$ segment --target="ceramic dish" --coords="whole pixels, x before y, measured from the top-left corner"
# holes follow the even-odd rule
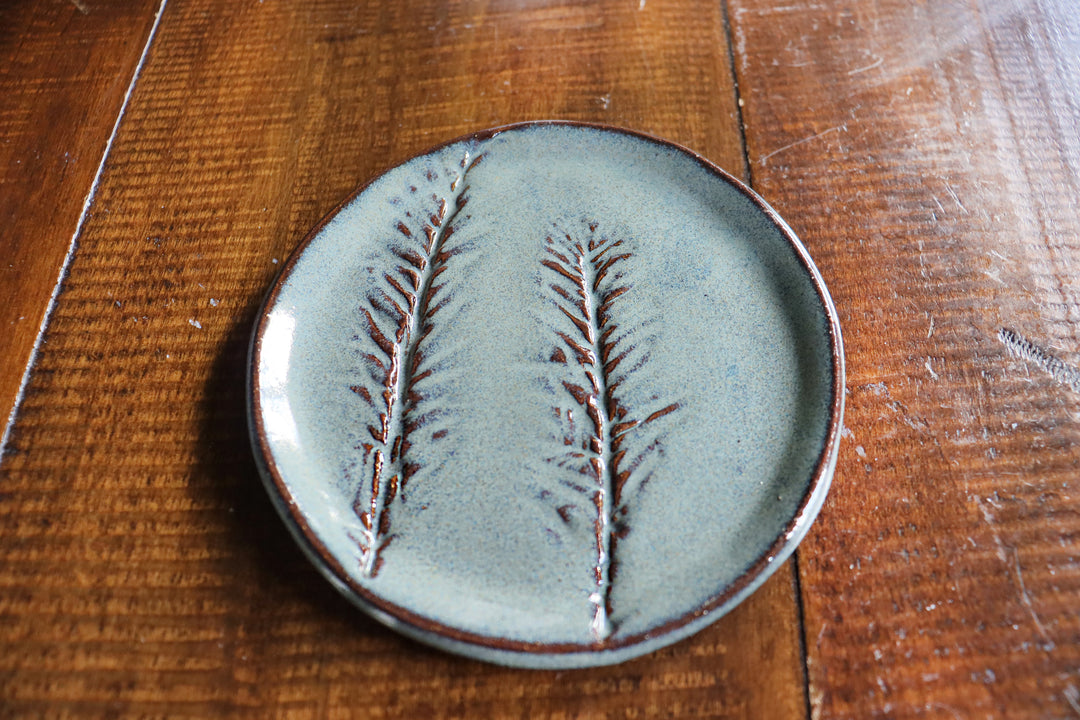
[[[469,657],[521,667],[566,668],[621,662],[684,638],[720,617],[762,583],[792,552],[822,505],[834,468],[842,413],[844,375],[839,324],[821,277],[792,231],[757,195],[700,156],[671,143],[625,130],[541,121],[485,131],[443,145],[390,170],[366,185],[314,229],[284,267],[257,321],[251,349],[249,405],[254,453],[272,498],[300,545],[328,579],[361,609],[413,638]]]

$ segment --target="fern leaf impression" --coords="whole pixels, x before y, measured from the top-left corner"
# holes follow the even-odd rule
[[[364,355],[378,376],[381,387],[375,394],[360,386],[352,389],[378,413],[378,422],[367,426],[367,436],[362,444],[366,477],[357,490],[353,507],[360,521],[360,531],[355,538],[360,550],[360,570],[365,577],[375,577],[382,563],[381,551],[393,540],[390,508],[417,467],[408,462],[409,432],[417,423],[411,416],[420,398],[414,387],[429,371],[423,369],[423,343],[441,306],[437,300],[442,284],[437,281],[454,254],[445,247],[458,214],[467,202],[465,176],[480,160],[466,154],[461,161],[460,170],[442,194],[431,195],[431,210],[418,233],[403,220],[396,225],[401,237],[394,251],[399,264],[383,276],[386,286],[369,297],[362,313],[367,332],[379,352]]]
[[[566,232],[559,240],[548,236],[543,265],[554,274],[550,288],[555,293],[554,302],[566,321],[556,334],[561,344],[552,355],[552,361],[570,365],[570,359],[577,362],[576,378],[563,380],[561,384],[588,418],[592,427],[585,433],[580,448],[570,448],[560,464],[580,463],[580,473],[591,480],[591,487],[583,489],[590,495],[594,516],[595,542],[592,573],[593,585],[588,599],[593,615],[590,630],[595,641],[600,642],[609,637],[614,630],[610,617],[613,554],[619,516],[623,511],[623,490],[636,463],[624,469],[626,452],[623,446],[625,435],[636,427],[673,411],[678,405],[671,405],[642,420],[633,420],[619,399],[620,376],[615,371],[634,348],[620,346],[625,336],[619,336],[614,316],[620,298],[630,291],[630,286],[621,283],[620,264],[630,256],[622,241],[598,234],[596,224],[588,224],[587,240],[577,240]],[[566,442],[573,442],[574,433],[572,428]],[[573,414],[571,410],[566,414],[572,423]]]

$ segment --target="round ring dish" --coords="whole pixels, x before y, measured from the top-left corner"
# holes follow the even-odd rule
[[[793,552],[823,503],[835,466],[843,409],[844,367],[839,322],[821,276],[792,230],[762,199],[709,161],[675,144],[631,131],[576,123],[534,122],[483,131],[442,145],[391,169],[359,190],[312,231],[285,265],[258,318],[251,346],[248,399],[253,448],[269,493],[300,545],[328,579],[361,609],[413,638],[457,654],[518,667],[563,668],[616,663],[678,641],[714,621],[757,588]]]

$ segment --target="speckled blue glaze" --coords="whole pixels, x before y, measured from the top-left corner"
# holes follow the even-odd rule
[[[792,231],[754,194],[698,156],[675,145],[626,131],[563,123],[531,123],[476,134],[413,159],[376,178],[320,225],[289,261],[268,299],[252,340],[250,407],[254,449],[272,498],[311,559],[345,595],[386,624],[427,643],[475,658],[525,667],[564,668],[619,662],[677,641],[718,618],[763,582],[795,548],[822,504],[835,464],[843,400],[843,365],[839,326],[823,283]]]

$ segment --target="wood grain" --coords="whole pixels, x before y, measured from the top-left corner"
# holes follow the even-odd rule
[[[1080,395],[1067,379],[1080,365],[1080,110],[1080,23],[1070,2],[884,2],[843,4],[731,0],[732,33],[754,185],[791,221],[819,263],[839,308],[850,363],[846,441],[830,499],[800,553],[813,714],[823,718],[1075,717],[1080,707]]]
[[[11,716],[502,717],[802,717],[806,712],[797,605],[789,566],[728,617],[690,641],[616,668],[564,673],[517,672],[452,658],[400,638],[361,616],[333,592],[296,550],[260,487],[247,444],[243,389],[247,339],[258,304],[287,254],[310,227],[361,181],[436,142],[482,127],[543,116],[604,121],[650,131],[691,146],[740,174],[744,159],[721,9],[714,4],[601,2],[589,4],[417,2],[242,3],[196,0],[169,3],[113,148],[0,468],[0,712]]]
[[[105,148],[154,19],[157,3],[152,0],[122,3],[12,2],[0,5],[0,247],[0,418],[6,424],[43,318]]]

